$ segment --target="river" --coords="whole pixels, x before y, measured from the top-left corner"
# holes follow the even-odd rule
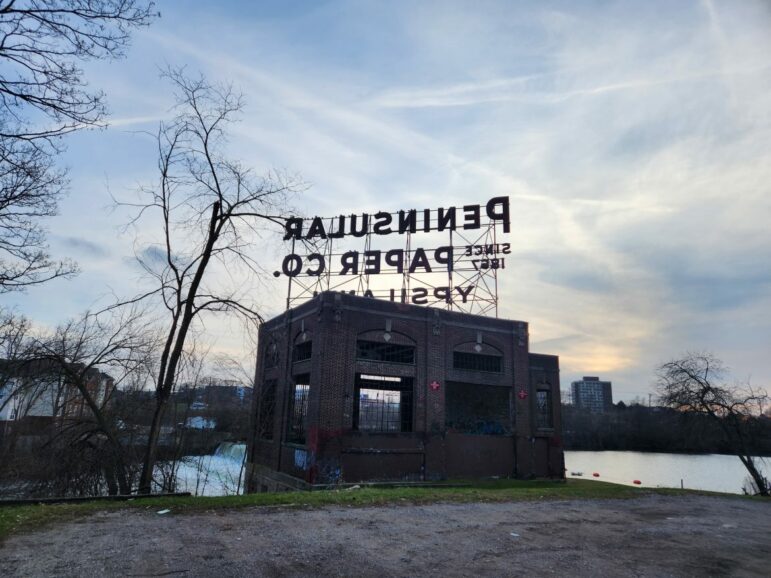
[[[565,451],[565,461],[568,477],[578,477],[601,480],[622,484],[631,485],[638,479],[643,487],[667,487],[680,488],[695,489],[741,494],[749,474],[737,456],[714,454],[699,455],[633,452],[629,451]],[[761,470],[768,477],[771,473],[771,458],[759,458]],[[593,473],[599,473],[599,478],[593,477]],[[573,475],[581,471],[581,476]]]
[[[599,480],[634,486],[634,480],[639,480],[642,487],[667,487],[680,488],[695,489],[741,494],[749,475],[737,456],[714,454],[698,455],[636,452],[624,451],[565,451],[565,461],[568,477]],[[177,491],[190,491],[197,495],[230,495],[243,492],[242,471],[245,449],[245,444],[226,442],[218,447],[214,455],[185,457],[177,470]],[[771,458],[764,458],[759,465],[766,476],[771,475]]]

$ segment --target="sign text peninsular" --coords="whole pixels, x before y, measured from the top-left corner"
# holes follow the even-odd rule
[[[286,220],[284,240],[310,240],[316,238],[341,238],[347,235],[362,237],[368,233],[370,217],[372,221],[372,232],[378,235],[401,234],[431,231],[430,209],[421,210],[420,229],[418,227],[418,210],[400,211],[396,215],[382,211],[370,216],[366,213],[359,215],[341,215],[337,218],[337,227],[331,226],[328,231],[324,225],[324,219],[320,217],[309,218],[310,223],[307,229],[303,229],[306,219],[298,218],[290,218]],[[462,209],[462,223],[458,223],[458,208],[438,208],[436,231],[463,229],[470,230],[481,228],[481,213],[482,209],[480,205],[465,205]],[[503,233],[508,233],[510,228],[509,205],[509,197],[496,197],[489,200],[485,207],[485,213],[490,220],[503,222]]]
[[[378,235],[401,234],[436,231],[474,230],[482,228],[483,214],[492,222],[501,222],[504,234],[510,231],[509,197],[494,197],[484,205],[465,205],[461,207],[437,208],[435,222],[431,218],[432,209],[399,211],[395,213],[384,212],[343,215],[333,218],[315,217],[311,219],[289,218],[285,224],[284,241],[309,241],[317,239],[336,239],[348,236],[363,237],[369,232]],[[318,252],[302,255],[292,253],[284,257],[280,270],[273,274],[277,277],[283,274],[289,277],[315,277],[325,274],[329,267],[335,275],[378,275],[383,273],[410,274],[420,273],[451,272],[456,262],[453,247],[446,245],[434,249],[414,248],[406,255],[404,249],[356,251],[340,253],[338,266],[327,262],[327,256]],[[430,297],[450,303],[454,297],[466,302],[474,287],[470,285],[466,287],[414,287],[410,295],[390,289],[390,299],[424,305]],[[476,270],[505,268],[505,260],[500,255],[510,254],[510,243],[465,246],[463,255]],[[373,296],[368,290],[363,296]]]

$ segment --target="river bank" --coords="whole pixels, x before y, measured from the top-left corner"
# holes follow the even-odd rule
[[[719,492],[741,494],[748,481],[748,473],[738,457],[734,455],[718,454],[688,454],[618,451],[565,451],[566,476],[571,477],[592,477],[595,473],[599,474],[599,479],[619,484],[632,485],[637,479],[641,486],[654,488],[659,487],[681,488]],[[771,459],[759,457],[757,465],[766,476],[771,476]]]
[[[367,507],[331,506],[315,509],[290,507],[200,511],[181,514],[143,509],[107,511],[8,538],[0,547],[0,576],[115,576],[119,575],[240,576],[264,575],[379,576],[414,575],[441,576],[493,575],[655,576],[764,575],[771,561],[766,541],[771,529],[771,502],[719,496],[682,495],[672,496],[640,491],[638,497],[624,499],[545,500],[492,503],[479,502],[394,505]]]

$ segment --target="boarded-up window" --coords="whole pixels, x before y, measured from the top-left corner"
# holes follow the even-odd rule
[[[446,395],[445,423],[448,431],[462,433],[489,435],[506,435],[511,434],[511,429],[510,387],[481,385],[455,382],[447,382]]]
[[[276,342],[270,342],[266,348],[265,359],[265,368],[271,368],[278,366],[278,347]]]
[[[295,362],[303,361],[311,358],[312,354],[312,341],[307,341],[295,345],[293,350],[293,354],[292,361]]]
[[[453,354],[453,368],[458,369],[491,372],[501,373],[502,369],[502,356],[455,351]]]
[[[415,364],[415,346],[395,344],[363,340],[357,340],[357,358],[361,360],[396,363]]]

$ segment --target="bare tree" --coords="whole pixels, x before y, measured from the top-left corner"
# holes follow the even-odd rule
[[[133,206],[138,211],[132,223],[153,219],[160,224],[159,244],[146,247],[137,257],[153,283],[155,288],[136,299],[158,298],[167,314],[166,338],[161,353],[156,390],[156,405],[140,482],[140,492],[150,493],[159,430],[165,408],[173,389],[179,363],[192,328],[203,312],[231,312],[257,321],[261,319],[252,295],[238,281],[226,282],[240,272],[246,277],[266,274],[248,248],[268,227],[284,224],[288,197],[300,185],[297,181],[279,174],[260,176],[224,155],[225,130],[242,108],[242,98],[230,88],[212,85],[202,78],[189,78],[179,70],[169,70],[165,75],[177,91],[177,117],[171,122],[160,126],[157,135],[159,180],[155,186],[141,190],[142,200]]]
[[[0,0],[0,169],[0,293],[16,290],[78,272],[72,261],[54,261],[49,257],[41,218],[56,215],[58,202],[66,184],[66,172],[55,167],[54,157],[62,150],[61,136],[82,128],[99,125],[105,114],[104,93],[88,91],[79,63],[87,60],[120,57],[128,45],[130,29],[148,24],[153,16],[153,4],[135,0]]]
[[[14,451],[16,429],[11,427],[12,422],[17,416],[22,408],[18,376],[27,357],[28,340],[31,327],[29,320],[11,310],[0,307],[0,475],[6,475],[11,462],[10,457]]]
[[[682,411],[694,412],[708,416],[718,423],[725,437],[747,470],[759,494],[765,496],[769,496],[769,483],[758,468],[755,457],[751,455],[752,417],[761,415],[764,402],[769,398],[765,392],[751,388],[727,385],[723,381],[726,371],[721,361],[709,353],[688,353],[681,358],[662,364],[658,369],[658,388],[662,405]]]
[[[46,144],[29,143],[0,135],[0,294],[11,291],[18,290],[59,277],[67,277],[77,273],[77,267],[71,260],[53,261],[47,251],[45,231],[41,225],[41,219],[56,215],[58,202],[66,182],[64,171],[54,169],[54,156]],[[0,126],[3,121],[0,115]]]
[[[0,412],[10,397],[11,382],[14,374],[27,358],[27,348],[31,325],[28,319],[6,308],[0,307]]]
[[[77,431],[73,442],[82,443],[99,436],[109,450],[101,453],[107,461],[104,467],[108,481],[114,478],[117,482],[115,488],[123,494],[131,493],[132,486],[129,473],[129,464],[125,457],[116,421],[110,418],[109,409],[112,395],[121,382],[142,371],[156,351],[159,343],[157,333],[141,310],[135,307],[131,307],[96,313],[87,313],[81,318],[62,324],[53,333],[36,338],[33,343],[34,358],[37,363],[43,362],[63,376],[68,388],[68,398],[63,402],[62,423],[65,428]],[[105,371],[115,374],[109,388],[94,387],[94,377]]]
[[[173,424],[175,434],[172,446],[162,466],[154,467],[154,473],[160,474],[154,486],[162,492],[173,492],[178,490],[178,475],[181,467],[188,465],[189,460],[185,458],[184,454],[189,445],[190,431],[188,427],[190,414],[191,396],[195,400],[195,395],[203,379],[203,373],[208,362],[209,347],[200,347],[195,337],[191,335],[188,339],[178,364],[174,387],[172,393],[180,394],[180,384],[184,384],[183,404],[175,403],[166,416],[166,422]]]
[[[130,456],[131,444],[125,444],[118,417],[113,410],[113,398],[117,386],[136,377],[149,365],[159,346],[158,335],[148,318],[136,306],[93,313],[87,313],[80,318],[63,323],[53,331],[31,329],[27,319],[8,311],[0,312],[1,329],[0,334],[0,411],[13,408],[11,423],[20,424],[30,414],[47,420],[36,424],[36,437],[49,439],[34,451],[14,452],[19,427],[12,427],[3,441],[2,465],[14,468],[28,479],[32,473],[40,480],[40,490],[62,493],[101,493],[100,484],[106,481],[110,493],[130,493],[137,459]]]

